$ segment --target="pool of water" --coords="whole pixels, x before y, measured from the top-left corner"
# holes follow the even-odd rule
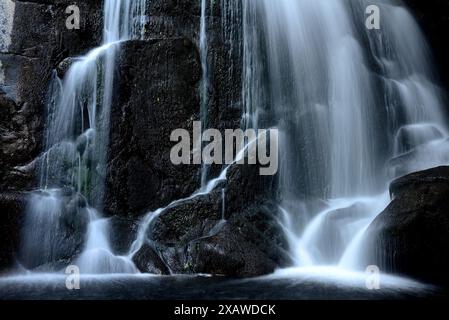
[[[66,286],[66,275],[44,274],[20,275],[0,278],[0,300],[79,300],[83,299],[92,300],[198,300],[228,300],[241,299],[260,300],[339,299],[362,299],[370,300],[393,299],[397,300],[439,298],[447,297],[441,290],[409,280],[390,276],[380,276],[380,289],[371,290],[366,287],[366,274],[324,268],[314,268],[313,270],[303,269],[289,269],[281,270],[272,275],[264,277],[251,279],[236,279],[213,277],[203,275],[185,276],[122,275],[80,276],[80,290],[68,290]]]

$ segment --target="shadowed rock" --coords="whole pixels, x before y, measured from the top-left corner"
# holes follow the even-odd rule
[[[367,234],[368,246],[374,248],[375,256],[367,258],[366,263],[378,265],[382,271],[396,273],[423,281],[448,286],[449,282],[449,246],[448,242],[449,236],[449,167],[440,167],[429,170],[408,175],[393,182],[391,186],[392,202],[388,207],[370,226]]]
[[[17,257],[20,245],[20,232],[24,217],[24,210],[26,206],[26,201],[27,197],[25,194],[17,193],[4,193],[0,195],[0,273],[15,267]]]

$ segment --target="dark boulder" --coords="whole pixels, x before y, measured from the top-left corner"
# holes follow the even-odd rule
[[[392,202],[384,212],[379,215],[369,228],[367,234],[368,248],[374,248],[375,256],[367,258],[366,263],[379,266],[384,271],[406,276],[429,283],[449,286],[449,200],[449,167],[441,167],[411,174],[394,181],[391,185]]]
[[[158,255],[170,269],[173,273],[201,273],[218,275],[243,277],[269,274],[279,267],[287,265],[289,261],[284,237],[276,219],[277,209],[276,205],[267,203],[255,203],[249,207],[233,215],[226,221],[221,221],[221,200],[220,195],[216,192],[204,198],[190,200],[163,213],[154,223],[151,227],[148,237]],[[143,247],[134,258],[136,265],[140,268],[148,263],[145,259],[154,257],[147,254],[148,248]],[[143,272],[155,273],[152,268],[139,269]],[[154,260],[149,265],[154,268]]]
[[[119,216],[115,216],[110,219],[110,228],[109,239],[112,251],[118,255],[126,255],[128,254],[133,242],[137,238],[137,234],[139,229],[139,221],[136,219],[127,217]]]
[[[194,272],[243,277],[251,277],[273,273],[277,268],[287,266],[290,262],[286,249],[284,236],[276,220],[277,205],[269,203],[255,203],[234,216],[219,229],[216,234],[212,233],[210,237],[206,237],[190,244],[189,248],[191,252],[192,262]]]
[[[138,269],[146,273],[165,275],[169,275],[172,273],[161,258],[158,252],[150,245],[146,244],[141,248],[133,258],[133,261]]]
[[[25,194],[17,193],[4,193],[0,195],[0,273],[5,272],[15,267],[17,257],[20,246],[20,232],[23,219],[24,208],[26,207],[26,200],[27,196]]]
[[[148,229],[147,239],[159,256],[173,273],[202,273],[218,275],[243,277],[263,275],[273,272],[276,268],[287,265],[291,262],[287,252],[287,244],[282,231],[278,222],[278,206],[270,199],[275,178],[261,177],[253,174],[258,174],[257,166],[233,166],[228,173],[228,179],[217,186],[215,190],[208,194],[190,198],[170,206],[161,212],[159,216],[154,219]],[[143,255],[136,258],[136,264],[142,266],[146,262],[138,260],[147,257]],[[153,272],[148,269],[140,270],[144,272]]]
[[[61,79],[63,79],[67,72],[71,67],[77,60],[77,59],[72,57],[68,57],[63,60],[56,66],[56,70],[57,76]]]

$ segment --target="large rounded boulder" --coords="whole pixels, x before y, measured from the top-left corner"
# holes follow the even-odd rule
[[[439,167],[430,170],[414,173],[401,178],[393,182],[390,187],[392,199],[391,203],[384,212],[379,215],[369,228],[368,233],[368,238],[374,253],[366,263],[378,265],[383,271],[406,276],[428,283],[445,286],[449,286],[449,167]]]

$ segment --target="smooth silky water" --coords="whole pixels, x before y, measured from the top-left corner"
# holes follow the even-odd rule
[[[357,272],[364,274],[366,268],[362,256],[370,256],[369,248],[364,247],[365,230],[390,201],[388,186],[392,180],[405,174],[449,163],[448,132],[443,111],[442,95],[435,83],[431,56],[421,32],[414,19],[400,1],[328,0],[243,1],[244,29],[244,95],[245,109],[244,120],[248,127],[277,127],[281,131],[279,192],[282,199],[279,208],[281,213],[280,222],[286,234],[295,266],[275,274],[286,276],[313,274],[340,278],[342,274]],[[371,4],[377,4],[381,11],[381,30],[369,30],[365,26],[365,9]]]
[[[279,222],[288,240],[293,266],[262,278],[243,280],[218,279],[206,276],[174,276],[166,277],[138,274],[131,258],[147,241],[154,220],[169,208],[196,197],[210,193],[225,180],[229,166],[215,179],[207,180],[207,168],[203,168],[202,187],[190,197],[174,201],[168,206],[149,213],[143,218],[137,237],[126,256],[115,256],[109,245],[109,222],[101,216],[107,141],[115,59],[121,41],[143,37],[146,1],[105,0],[104,44],[74,62],[63,81],[56,78],[51,85],[46,150],[42,158],[41,190],[32,195],[27,216],[22,254],[30,264],[43,265],[59,254],[61,214],[86,212],[89,219],[84,249],[77,261],[82,273],[81,286],[87,289],[71,292],[65,289],[65,276],[48,269],[35,274],[25,270],[20,274],[0,279],[3,298],[256,298],[403,298],[424,296],[432,293],[432,288],[409,280],[381,274],[382,291],[370,291],[365,288],[366,274],[361,255],[370,249],[363,246],[365,229],[389,203],[388,185],[394,178],[410,172],[449,163],[447,125],[444,120],[441,92],[436,86],[427,45],[415,21],[400,1],[388,0],[374,1],[382,10],[381,31],[367,30],[365,26],[365,8],[374,2],[362,0],[244,0],[239,4],[229,0],[222,1],[223,24],[239,21],[241,29],[231,26],[225,28],[230,41],[240,40],[237,50],[242,50],[243,75],[242,84],[243,104],[242,127],[251,128],[277,127],[280,131],[280,154],[279,193],[281,197]],[[206,0],[201,0],[200,46],[203,75],[201,87],[201,118],[207,120],[208,80]],[[214,231],[218,232],[225,220],[225,201],[222,202],[223,219]],[[236,160],[245,153],[242,149]]]

